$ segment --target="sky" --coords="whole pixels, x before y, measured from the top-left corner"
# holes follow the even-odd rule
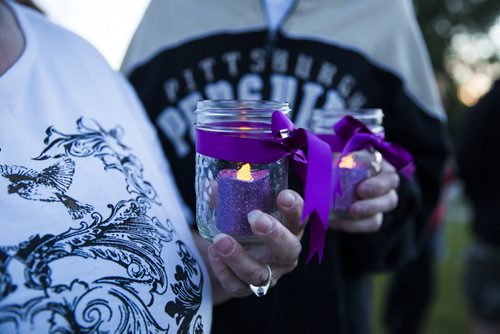
[[[34,0],[35,3],[41,7],[49,18],[55,22],[77,33],[86,39],[96,47],[104,56],[113,68],[118,69],[125,53],[128,44],[150,0]]]

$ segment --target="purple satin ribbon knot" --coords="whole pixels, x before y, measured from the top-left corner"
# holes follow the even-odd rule
[[[376,150],[404,176],[410,180],[416,169],[414,164],[412,155],[401,146],[385,141],[383,137],[374,133],[367,128],[363,123],[351,116],[345,116],[333,126],[335,135],[319,135],[319,137],[330,145],[332,152],[341,152],[338,162],[340,165],[342,158],[355,151],[371,148]],[[334,180],[333,199],[335,200],[337,194],[342,194],[340,187],[340,180]]]
[[[323,195],[331,193],[332,176],[331,161],[331,151],[329,146],[310,131],[300,128],[296,128],[290,120],[280,112],[276,111],[272,114],[271,135],[261,135],[257,138],[245,136],[241,134],[232,134],[196,129],[196,151],[203,155],[223,160],[261,164],[271,163],[287,156],[291,156],[291,164],[304,186],[304,207],[302,215],[302,223],[309,216],[311,231],[307,261],[308,263],[317,252],[320,263],[323,256],[325,234],[328,227],[328,216],[330,208],[330,197]],[[286,130],[287,136],[282,139],[281,130]],[[247,127],[253,125],[250,123],[244,123]],[[307,154],[302,150],[307,148]]]

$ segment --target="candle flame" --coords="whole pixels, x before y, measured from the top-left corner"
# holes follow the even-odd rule
[[[251,175],[250,163],[245,163],[237,172],[237,179],[245,181],[252,181],[253,179]]]
[[[344,157],[343,157],[339,164],[339,167],[342,168],[346,168],[351,169],[355,167],[356,165],[356,164],[352,156],[353,155],[348,155]]]

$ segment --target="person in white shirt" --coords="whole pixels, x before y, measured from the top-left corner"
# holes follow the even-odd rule
[[[72,33],[49,22],[43,15],[11,1],[0,0],[0,327],[1,333],[95,332],[120,333],[210,333],[213,304],[232,298],[251,295],[249,285],[276,284],[279,278],[296,266],[300,249],[302,198],[290,189],[278,195],[278,205],[290,223],[286,226],[261,211],[251,211],[249,220],[252,230],[263,243],[251,255],[229,236],[220,234],[211,245],[192,232],[183,215],[178,194],[155,132],[132,89],[121,75],[113,71],[93,47]]]

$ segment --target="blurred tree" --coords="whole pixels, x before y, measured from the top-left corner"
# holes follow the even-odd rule
[[[457,63],[470,67],[471,73],[486,71],[489,78],[489,85],[499,75],[500,67],[498,46],[488,37],[488,33],[493,25],[499,22],[500,14],[500,0],[445,0],[441,1],[431,0],[414,0],[417,16],[430,53],[431,60],[434,67],[444,103],[449,119],[449,131],[453,134],[466,106],[458,99],[458,93],[461,85],[466,84],[457,80]],[[492,52],[485,52],[479,57],[465,61],[457,49],[453,47],[454,38],[461,35],[470,36],[469,42],[478,38],[485,41],[489,41]]]

